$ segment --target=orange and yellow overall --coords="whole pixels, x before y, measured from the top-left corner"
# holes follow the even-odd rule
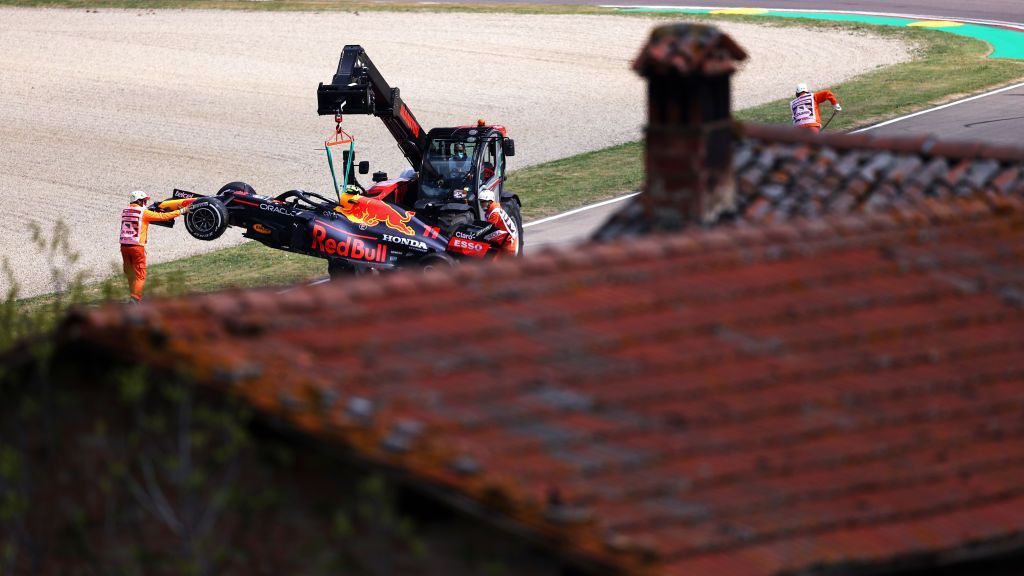
[[[488,236],[489,241],[499,246],[501,250],[496,254],[500,257],[518,255],[519,251],[520,234],[513,219],[504,211],[499,202],[491,201],[485,206],[485,217],[487,221],[493,224],[496,232]]]
[[[141,301],[146,277],[146,256],[145,247],[148,237],[148,226],[150,222],[171,220],[181,215],[180,207],[188,201],[163,202],[160,206],[177,209],[165,213],[148,210],[141,206],[132,204],[122,210],[120,237],[120,244],[124,273],[129,285],[131,298],[136,302]]]
[[[821,117],[820,104],[827,100],[834,106],[838,104],[838,100],[832,92],[828,90],[823,90],[812,93],[803,93],[791,102],[791,107],[794,125],[803,128],[810,130],[816,133],[821,131]]]

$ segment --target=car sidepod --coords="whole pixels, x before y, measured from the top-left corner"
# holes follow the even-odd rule
[[[231,225],[245,229],[243,236],[260,242],[270,247],[288,250],[292,250],[303,244],[308,223],[313,217],[311,211],[290,206],[267,197],[235,191],[224,195],[224,202],[228,208]]]
[[[354,204],[364,204],[358,209],[352,209],[351,203],[343,202],[339,208],[333,211],[316,214],[309,224],[307,248],[308,253],[330,259],[344,259],[359,264],[388,268],[413,264],[427,254],[445,252],[447,240],[437,227],[428,225],[415,217],[415,213],[381,201],[362,197]]]

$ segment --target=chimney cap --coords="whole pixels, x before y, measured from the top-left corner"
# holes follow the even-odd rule
[[[642,76],[682,75],[687,76],[699,74],[708,75],[719,75],[735,72],[736,63],[747,59],[747,54],[731,37],[714,27],[698,24],[678,23],[658,27],[653,30],[647,43],[643,48],[633,64],[633,69]]]

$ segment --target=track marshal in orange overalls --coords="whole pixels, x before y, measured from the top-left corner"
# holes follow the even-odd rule
[[[513,256],[518,256],[520,252],[520,233],[515,222],[503,209],[496,199],[494,191],[483,189],[479,192],[479,199],[484,210],[486,220],[494,226],[495,231],[485,236],[487,240],[500,248],[496,257]]]
[[[816,133],[820,132],[822,127],[820,105],[827,100],[832,104],[837,112],[843,110],[835,96],[830,90],[821,90],[813,93],[809,91],[807,84],[801,83],[796,86],[796,98],[790,102],[794,125],[803,128],[810,130]]]
[[[142,299],[143,288],[146,277],[146,254],[145,247],[147,240],[149,222],[169,221],[188,211],[188,206],[182,203],[180,209],[167,212],[158,212],[146,209],[144,204],[151,198],[145,191],[137,190],[130,193],[130,205],[123,209],[121,214],[120,245],[124,273],[129,285],[131,303],[139,303]]]

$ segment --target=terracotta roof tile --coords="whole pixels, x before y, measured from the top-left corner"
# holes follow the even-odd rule
[[[740,137],[735,145],[733,166],[736,180],[736,209],[721,216],[722,221],[743,221],[760,224],[784,222],[794,218],[815,218],[830,214],[898,211],[927,199],[962,199],[997,204],[1003,196],[1024,194],[1024,147],[991,146],[979,143],[943,142],[927,136],[897,137],[875,137],[867,133],[814,135],[791,127],[755,125],[739,125]],[[634,200],[613,217],[595,236],[601,240],[650,232],[651,222],[639,205],[640,200]],[[954,210],[974,209],[976,204],[960,203],[948,208]],[[917,217],[922,213],[913,207],[912,211]],[[932,210],[930,216],[943,217]]]
[[[67,326],[79,342],[121,353],[126,341],[138,343],[131,352],[158,366],[186,366],[199,380],[246,398],[258,409],[330,442],[347,445],[366,458],[396,467],[453,498],[472,498],[576,555],[631,571],[662,574],[743,572],[752,576],[804,571],[816,567],[873,566],[975,554],[1024,532],[1024,304],[1024,200],[994,193],[869,214],[835,213],[816,219],[791,218],[756,228],[745,223],[549,253],[494,267],[463,266],[449,274],[405,275],[297,289],[282,296],[269,291],[234,292],[89,312]],[[896,171],[901,159],[869,164],[860,159],[850,173]]]
[[[744,130],[746,136],[737,143],[746,164],[738,163],[738,218],[755,221],[782,220],[797,216],[814,216],[818,214],[884,210],[902,204],[905,199],[916,202],[924,198],[952,197],[985,200],[993,194],[1020,194],[1024,189],[1020,169],[1024,164],[1024,149],[1001,149],[1001,158],[979,156],[983,152],[995,152],[975,143],[944,143],[921,137],[903,138],[888,137],[875,139],[867,135],[837,135],[817,136],[800,133],[796,130],[776,127],[746,126]],[[806,158],[795,165],[779,165],[780,160],[785,154]],[[764,176],[776,165],[786,176]],[[804,180],[787,177],[811,170],[811,175]]]

